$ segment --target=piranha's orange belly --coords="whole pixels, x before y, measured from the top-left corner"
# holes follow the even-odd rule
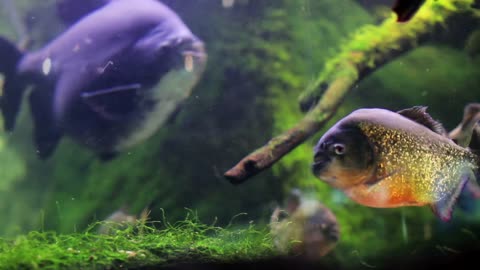
[[[387,185],[376,185],[374,186],[361,185],[350,188],[344,192],[353,200],[360,204],[371,207],[382,208],[386,208],[406,206],[419,206],[427,204],[428,202],[419,198],[411,188],[405,187],[399,188],[391,187]]]

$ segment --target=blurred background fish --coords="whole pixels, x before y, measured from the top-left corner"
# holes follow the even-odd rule
[[[286,201],[285,210],[278,207],[275,209],[271,217],[270,226],[275,246],[280,252],[304,257],[309,260],[317,260],[326,255],[333,250],[340,238],[339,226],[335,216],[331,211],[317,200],[305,197],[298,189],[293,189]]]
[[[129,213],[128,209],[125,205],[119,209],[115,211],[103,220],[98,228],[97,232],[100,234],[113,234],[120,230],[124,230],[137,224],[145,224],[149,215],[149,211],[146,207],[137,217],[137,215]]]
[[[455,142],[460,145],[467,146],[471,149],[470,150],[478,154],[480,150],[480,126],[477,124],[480,120],[480,103],[470,103],[465,106],[464,111],[463,117],[461,123],[455,128],[449,132],[449,137]],[[476,210],[476,205],[475,194],[471,190],[467,188],[460,195],[458,199],[458,206],[463,210],[472,213]],[[476,177],[478,183],[479,177],[478,172],[477,170]]]
[[[450,220],[452,211],[457,199],[463,188],[467,186],[476,198],[480,198],[480,188],[476,181],[475,173],[478,169],[479,157],[468,149],[456,144],[446,136],[446,132],[440,123],[435,121],[426,111],[426,107],[412,107],[395,113],[384,109],[358,109],[335,124],[328,132],[324,134],[315,147],[313,171],[316,176],[331,185],[342,190],[355,201],[366,206],[386,208],[390,207],[430,205],[435,214],[445,221]]]
[[[448,136],[456,143],[462,146],[467,146],[473,150],[480,150],[479,145],[480,147],[479,134],[479,127],[478,123],[480,120],[480,103],[471,103],[465,106],[463,117],[461,122],[456,128],[449,132]]]
[[[125,0],[98,3],[82,13],[93,10],[43,48],[33,52],[22,52],[6,39],[0,38],[0,56],[3,60],[0,66],[0,71],[5,77],[4,91],[0,104],[6,130],[12,132],[21,103],[23,94],[29,85],[34,86],[29,98],[34,127],[34,140],[40,158],[48,158],[53,152],[62,136],[67,135],[94,152],[103,160],[112,159],[118,153],[143,141],[152,135],[175,115],[199,79],[206,65],[206,54],[203,42],[195,36],[176,14],[162,3],[152,0],[129,1]]]

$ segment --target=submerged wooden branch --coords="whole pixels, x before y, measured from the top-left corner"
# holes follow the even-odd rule
[[[394,15],[379,26],[366,26],[360,29],[342,49],[339,55],[327,63],[324,70],[319,76],[317,81],[309,87],[300,97],[300,105],[303,111],[309,110],[303,119],[291,129],[272,139],[265,145],[244,158],[236,165],[223,175],[233,184],[240,184],[253,176],[270,167],[288,153],[309,138],[324,126],[327,121],[332,117],[347,95],[358,82],[384,64],[394,59],[400,55],[416,47],[422,42],[429,39],[438,27],[446,27],[451,22],[456,20],[454,15],[469,16],[478,16],[478,12],[472,9],[473,0],[430,0],[422,7],[412,20],[407,23],[397,23]]]

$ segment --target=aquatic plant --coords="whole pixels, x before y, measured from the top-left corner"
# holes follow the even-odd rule
[[[157,267],[173,265],[180,263],[225,263],[237,261],[249,261],[276,256],[272,243],[271,237],[266,229],[253,224],[242,227],[232,227],[222,228],[201,223],[195,214],[191,213],[183,220],[171,224],[167,222],[157,222],[139,223],[109,235],[99,234],[95,231],[103,222],[98,222],[91,225],[84,233],[62,234],[51,231],[32,231],[25,235],[18,236],[12,239],[0,239],[0,269],[112,269],[153,266]]]

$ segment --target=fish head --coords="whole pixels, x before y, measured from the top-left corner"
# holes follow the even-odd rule
[[[337,188],[344,189],[363,183],[373,175],[374,171],[374,149],[366,136],[362,133],[357,122],[351,120],[347,117],[340,121],[323,135],[318,142],[314,149],[314,161],[312,165],[312,169],[315,176]]]
[[[157,42],[157,39],[163,38],[154,36],[145,38],[145,46],[149,47],[144,51],[149,52],[154,50],[159,51],[155,54],[158,55],[157,62],[162,66],[167,62],[172,71],[190,77],[193,82],[196,82],[202,75],[205,69],[207,61],[207,54],[204,43],[197,37],[190,33],[169,38],[164,44],[151,44],[151,42]],[[144,45],[137,45],[137,48]]]
[[[307,256],[312,258],[325,256],[328,253],[334,248],[340,239],[340,232],[338,223],[334,214],[327,208],[323,206],[321,206],[307,218],[304,230],[305,251]]]
[[[204,43],[195,36],[188,37],[190,38],[181,39],[180,43],[178,47],[178,51],[180,52],[180,64],[183,69],[188,72],[193,72],[198,78],[202,74],[205,68],[207,59],[207,54],[205,48]]]
[[[167,42],[170,44],[160,49],[164,52],[159,53],[156,61],[158,65],[158,69],[161,70],[167,67],[169,71],[161,77],[160,81],[163,85],[157,89],[162,89],[163,95],[162,99],[168,99],[170,100],[175,97],[181,100],[189,96],[191,92],[202,76],[207,64],[207,55],[204,43],[195,36],[191,34],[184,36],[179,36]]]

